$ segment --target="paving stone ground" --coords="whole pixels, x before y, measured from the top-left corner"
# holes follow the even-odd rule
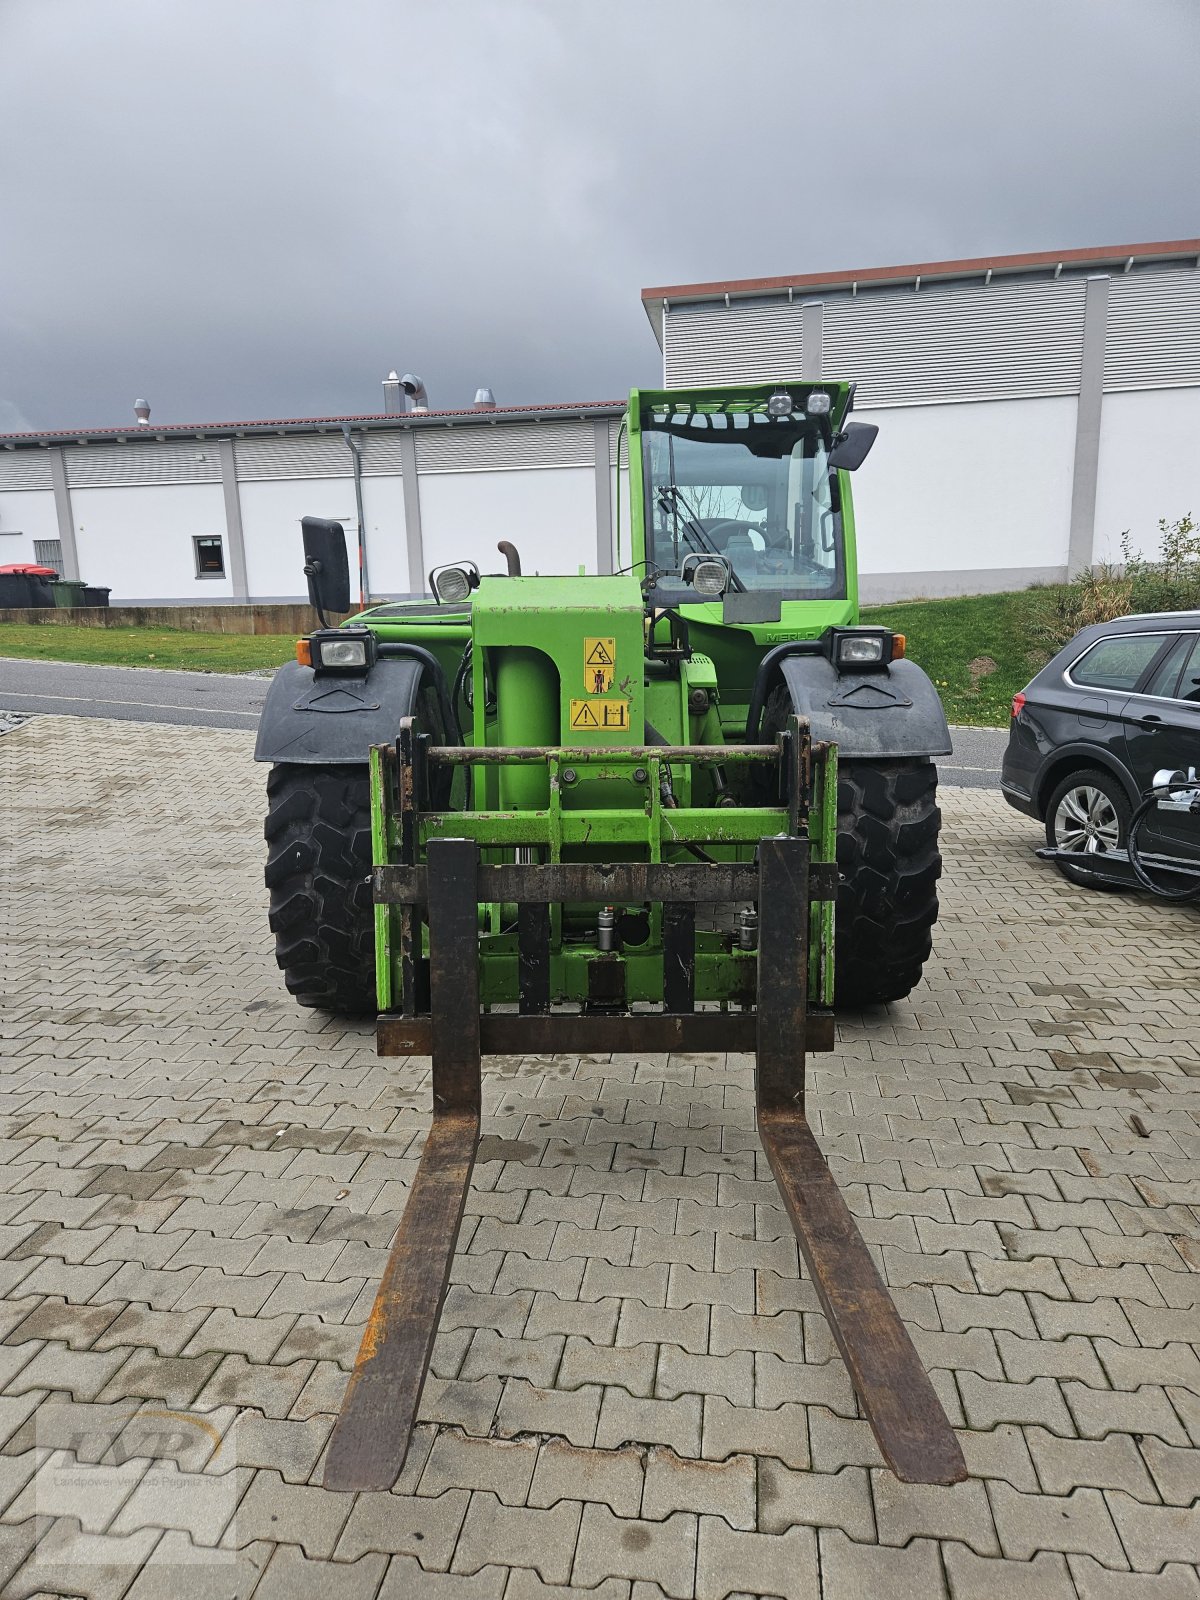
[[[321,1488],[323,1453],[427,1124],[427,1064],[378,1061],[369,1026],[336,1023],[291,1004],[272,960],[261,889],[263,777],[243,733],[44,717],[0,737],[3,960],[0,1113],[0,1595],[378,1600],[717,1600],[746,1594],[848,1600],[1197,1599],[1200,1550],[1200,914],[1141,898],[1076,890],[1031,856],[1038,832],[986,790],[944,790],[945,898],[927,981],[910,1003],[841,1023],[836,1052],[810,1061],[813,1123],[961,1436],[971,1476],[955,1489],[904,1487],[881,1469],[754,1136],[749,1058],[707,1055],[499,1060],[485,1078],[485,1136],[414,1447],[396,1492],[348,1496]]]

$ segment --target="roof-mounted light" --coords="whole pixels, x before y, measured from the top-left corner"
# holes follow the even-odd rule
[[[813,416],[828,415],[831,409],[831,397],[827,391],[814,390],[808,394],[805,408],[808,415]]]
[[[785,389],[779,388],[772,393],[767,402],[767,411],[770,416],[776,418],[790,417],[794,409],[793,397]]]

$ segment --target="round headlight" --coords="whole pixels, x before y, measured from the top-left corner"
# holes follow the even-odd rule
[[[724,561],[712,559],[698,561],[692,569],[690,575],[692,584],[697,593],[709,597],[718,598],[724,594],[729,584],[729,571]]]
[[[469,576],[465,569],[452,566],[441,570],[434,575],[434,583],[435,593],[439,601],[452,603],[464,600],[469,596],[471,588]]]

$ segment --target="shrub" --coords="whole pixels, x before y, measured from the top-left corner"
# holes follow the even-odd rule
[[[1036,629],[1038,636],[1053,653],[1084,627],[1134,613],[1200,609],[1200,528],[1188,513],[1173,522],[1159,518],[1159,558],[1147,559],[1139,549],[1134,551],[1129,529],[1121,534],[1122,563],[1098,563],[1062,588],[1044,621]]]

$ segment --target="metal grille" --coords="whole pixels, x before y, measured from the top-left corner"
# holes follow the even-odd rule
[[[732,383],[797,378],[801,371],[801,303],[736,301],[729,306],[706,304],[672,307],[664,314],[664,380],[667,388],[704,383]]]
[[[335,436],[330,435],[259,437],[235,440],[234,448],[236,476],[241,481],[283,479],[351,477],[353,469],[351,452],[340,433]]]
[[[139,441],[124,444],[110,443],[64,448],[64,455],[68,485],[78,488],[171,483],[219,483],[221,476],[218,447],[215,441]]]
[[[416,431],[417,470],[429,473],[486,471],[595,465],[594,429],[591,421],[572,420],[477,426]]]
[[[1105,350],[1104,389],[1108,390],[1174,387],[1200,384],[1200,269],[1189,268],[1151,269],[1114,276],[1109,287]]]
[[[1085,279],[1078,277],[1011,283],[933,285],[918,291],[873,292],[825,300],[823,374],[859,381],[856,403],[864,407],[1078,393],[1080,379]]]
[[[59,578],[63,577],[63,559],[61,541],[56,540],[34,540],[34,556],[36,564],[54,568]]]
[[[45,451],[11,451],[0,452],[0,490],[31,490],[52,488],[50,462]]]

